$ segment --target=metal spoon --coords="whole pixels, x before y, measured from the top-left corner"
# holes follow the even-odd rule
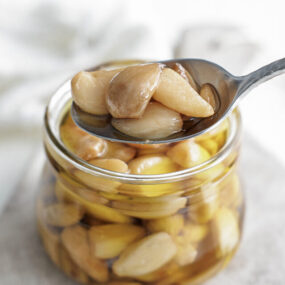
[[[179,63],[192,75],[194,79],[200,86],[205,83],[209,83],[214,86],[218,94],[218,98],[219,102],[218,107],[214,115],[208,118],[195,118],[184,124],[184,130],[165,138],[149,140],[140,139],[123,134],[113,128],[110,122],[111,116],[95,116],[84,112],[73,103],[71,111],[72,117],[75,122],[79,127],[92,134],[111,141],[146,144],[170,143],[188,139],[206,132],[213,128],[231,112],[237,105],[240,99],[252,89],[262,83],[285,72],[285,57],[261,68],[245,76],[234,76],[217,64],[201,59],[178,59],[160,62],[170,67],[174,63]]]

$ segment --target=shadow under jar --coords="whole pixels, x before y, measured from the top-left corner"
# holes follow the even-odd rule
[[[235,110],[229,117],[213,130],[194,139],[172,144],[154,145],[138,145],[111,143],[90,135],[78,128],[73,122],[70,116],[71,97],[70,90],[70,82],[66,82],[53,96],[47,108],[45,119],[44,143],[48,159],[43,173],[41,185],[37,201],[37,217],[39,232],[48,255],[55,264],[70,277],[84,284],[136,285],[147,284],[165,285],[170,284],[199,284],[211,277],[227,265],[237,249],[241,238],[244,210],[244,201],[237,169],[241,125],[239,111]]]

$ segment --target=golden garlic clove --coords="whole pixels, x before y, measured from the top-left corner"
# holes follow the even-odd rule
[[[168,195],[176,192],[179,191],[180,187],[181,187],[178,181],[174,183],[170,183],[152,184],[148,185],[130,184],[123,184],[118,188],[118,192],[123,194],[140,197],[159,197],[168,194]]]
[[[217,103],[216,102],[216,92],[214,88],[211,84],[203,84],[200,91],[200,96],[207,102],[212,106],[213,110],[216,110]]]
[[[167,263],[175,256],[177,249],[175,244],[167,233],[161,232],[160,233],[156,233],[146,237],[139,241],[132,244],[123,251],[118,260],[115,261],[112,268],[115,274],[121,277],[134,277],[147,274],[156,271]]]
[[[73,189],[75,190],[73,191],[84,199],[88,201],[93,203],[106,204],[109,202],[108,200],[101,196],[102,195],[95,192],[95,191],[80,187],[80,188]]]
[[[78,141],[78,143],[76,148],[74,152],[77,155],[81,158],[86,161],[100,157],[105,153],[107,149],[106,142],[102,139],[89,135],[83,135]]]
[[[73,225],[77,223],[82,219],[84,212],[82,208],[81,209],[78,205],[72,204],[56,203],[47,206],[43,208],[43,212],[42,214],[44,219],[46,223],[52,226],[59,227],[65,227]]]
[[[170,197],[166,199],[157,200],[157,202],[147,203],[149,202],[138,202],[136,203],[132,201],[115,201],[112,203],[113,207],[119,211],[123,214],[128,215],[134,217],[145,219],[156,219],[166,217],[175,214],[179,210],[184,208],[187,202],[187,199],[183,197]]]
[[[122,184],[120,182],[105,178],[99,177],[79,170],[75,170],[74,175],[83,182],[82,183],[86,185],[92,189],[102,191],[113,193],[117,193],[117,188]],[[95,166],[116,172],[127,173],[128,171],[128,165],[124,162],[121,160],[117,159],[113,159],[109,158],[111,159],[98,159],[90,160],[89,163]]]
[[[199,86],[198,86],[193,78],[187,70],[179,63],[175,63],[171,68],[178,73],[181,77],[188,82],[195,91],[199,93]]]
[[[237,174],[234,172],[229,175],[221,182],[219,186],[220,188],[220,202],[222,206],[224,206],[235,209],[241,206],[243,201],[243,196],[241,190],[240,180]]]
[[[156,219],[150,220],[146,222],[146,226],[149,231],[153,233],[156,232],[166,232],[171,235],[174,236],[179,234],[182,230],[184,226],[184,219],[182,215],[178,214],[177,214],[175,215],[174,215],[158,219]]]
[[[208,139],[206,140],[201,140],[199,143],[200,145],[208,151],[211,156],[215,155],[218,152],[219,148],[218,143],[213,139]]]
[[[219,205],[219,199],[218,193],[205,194],[203,190],[203,189],[198,193],[197,193],[195,198],[191,200],[190,198],[190,204],[189,208],[188,213],[189,218],[195,223],[206,223],[213,219],[218,209]]]
[[[85,284],[88,284],[89,278],[87,274],[75,263],[73,261],[65,248],[61,246],[60,249],[59,253],[60,257],[60,267],[64,272],[66,274],[70,277],[74,279],[78,282]]]
[[[220,163],[216,165],[195,175],[195,179],[196,178],[202,181],[203,183],[216,181],[224,175],[228,170],[223,164],[224,163]]]
[[[100,282],[106,282],[108,279],[108,268],[106,263],[98,259],[91,255],[88,239],[88,234],[86,229],[79,225],[74,226],[65,228],[61,234],[61,239],[63,244],[73,261],[89,275],[94,279]]]
[[[61,139],[66,147],[77,155],[84,160],[88,160],[96,158],[101,156],[105,153],[107,146],[104,140],[91,135],[79,128],[74,122],[69,114],[64,123],[60,128]]]
[[[141,118],[137,119],[119,119],[113,118],[111,122],[114,128],[115,128],[121,132],[130,136],[145,139],[155,139],[168,137],[170,135],[181,131],[183,124],[180,114],[156,102],[150,102],[147,106],[144,113]]]
[[[103,159],[96,159],[89,161],[89,163],[95,166],[105,169],[110,170],[115,172],[126,173],[128,172],[128,165],[123,161],[119,159],[111,158],[107,159],[101,158]]]
[[[196,117],[208,117],[214,114],[214,111],[211,105],[204,100],[191,86],[186,80],[173,70],[166,67],[162,72],[160,78],[159,84],[156,91],[152,98],[161,103],[169,108],[174,110],[177,112],[187,116]]]
[[[159,155],[146,155],[140,156],[129,162],[128,167],[129,165],[129,169],[132,174],[147,174],[151,175],[158,174],[169,173],[174,172],[178,170],[178,166],[168,157],[165,155],[161,155],[157,154]]]
[[[125,162],[127,162],[134,158],[136,154],[136,149],[133,147],[127,145],[127,144],[115,142],[108,141],[106,140],[105,142],[107,146],[106,152],[102,156],[102,158],[108,158],[119,159]]]
[[[176,163],[180,165],[185,168],[190,168],[197,165],[202,163],[210,159],[210,155],[207,151],[207,150],[202,147],[198,144],[193,141],[195,140],[189,140],[178,143],[170,149],[167,153],[168,156]]]
[[[232,210],[227,208],[223,207],[218,210],[212,223],[212,228],[215,238],[217,242],[217,257],[221,257],[233,251],[237,247],[239,240],[239,230],[238,221],[237,217]]]
[[[133,220],[129,217],[110,207],[100,204],[88,201],[80,196],[70,189],[59,180],[57,180],[55,188],[56,196],[60,198],[74,203],[82,206],[87,214],[97,219],[108,222],[121,223],[132,223]]]
[[[101,225],[92,227],[89,231],[89,239],[91,246],[92,252],[95,257],[104,259],[113,258],[117,256],[131,243],[141,238],[145,235],[145,231],[142,227],[134,225],[126,224],[112,224],[108,225]]]
[[[177,253],[175,257],[175,261],[181,266],[185,266],[190,264],[194,262],[198,254],[198,252],[197,248],[193,245],[189,243],[182,243],[177,246]]]
[[[92,72],[86,72],[82,71],[75,75],[71,81],[71,85],[72,95],[74,101],[82,110],[91,114],[98,115],[105,115],[109,113],[106,107],[105,97],[106,91],[112,78],[123,69],[117,69],[115,70],[100,70]]]
[[[187,223],[183,228],[183,229],[180,234],[174,237],[174,241],[176,242],[177,246],[177,253],[175,257],[175,261],[181,266],[186,266],[184,265],[190,264],[194,262],[198,254],[198,243],[202,241],[207,235],[209,231],[208,226],[204,225],[194,224]]]
[[[184,227],[182,233],[182,235],[187,242],[192,244],[201,242],[206,237],[209,232],[209,229],[207,225],[203,224],[201,224],[187,223]]]
[[[118,74],[111,82],[107,92],[106,101],[107,107],[111,115],[115,118],[141,118],[151,98],[157,87],[161,71],[161,66],[158,64],[146,64],[144,65],[137,65],[128,67]]]

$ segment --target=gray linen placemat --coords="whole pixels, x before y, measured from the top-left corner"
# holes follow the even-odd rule
[[[245,135],[241,164],[241,171],[246,190],[247,202],[247,209],[244,235],[241,247],[234,259],[224,271],[206,284],[211,285],[278,285],[285,284],[285,179],[285,170],[277,160],[257,145],[255,141]],[[37,235],[34,210],[34,198],[36,190],[36,181],[35,177],[42,160],[41,154],[23,178],[17,190],[0,218],[0,285],[7,285],[69,285],[76,284],[63,275],[49,260],[45,254]]]

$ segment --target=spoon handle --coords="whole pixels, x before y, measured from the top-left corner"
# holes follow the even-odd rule
[[[240,81],[237,92],[238,92],[238,96],[243,95],[258,85],[272,78],[281,74],[285,73],[285,58],[278,60],[271,63],[247,75],[239,77],[239,81]]]

